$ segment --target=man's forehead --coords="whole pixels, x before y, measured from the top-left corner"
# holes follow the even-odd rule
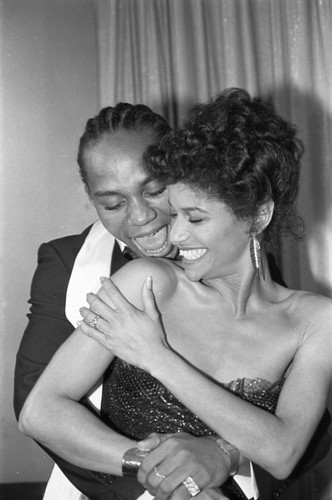
[[[95,196],[100,197],[115,196],[119,194],[124,194],[130,192],[140,191],[144,188],[151,183],[157,182],[151,177],[144,173],[143,175],[137,176],[133,176],[129,179],[120,179],[122,178],[110,180],[106,183],[101,183],[96,189],[93,194]]]

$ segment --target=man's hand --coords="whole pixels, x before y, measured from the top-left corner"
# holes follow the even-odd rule
[[[223,484],[229,476],[229,458],[223,454],[214,440],[207,437],[195,437],[186,433],[178,433],[171,435],[164,435],[153,433],[149,438],[138,444],[141,449],[153,449],[143,461],[138,473],[138,480],[150,493],[160,500],[188,500],[190,495],[187,489],[182,483],[190,476],[202,491],[197,497],[203,499],[217,499],[226,498],[216,490],[207,490]]]
[[[209,488],[200,492],[195,498],[198,500],[229,500],[229,498],[223,495],[221,491],[218,489],[216,489]],[[172,499],[173,500],[173,496]]]

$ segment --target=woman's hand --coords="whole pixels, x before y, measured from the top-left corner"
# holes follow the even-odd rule
[[[149,371],[149,361],[156,361],[158,354],[162,356],[163,350],[168,348],[163,328],[161,324],[152,289],[152,281],[149,277],[143,286],[142,291],[143,310],[138,309],[127,300],[111,280],[107,278],[101,278],[102,287],[97,296],[91,293],[86,296],[91,309],[83,307],[80,312],[84,320],[80,325],[81,331],[93,338],[115,355],[128,363]],[[94,320],[95,326],[91,326],[91,320]]]
[[[213,488],[221,485],[229,478],[229,459],[222,452],[214,440],[207,437],[196,437],[184,432],[165,435],[154,433],[138,444],[139,448],[152,450],[143,461],[138,473],[138,480],[150,493],[160,500],[188,500],[188,490],[182,483],[190,476],[202,491],[196,498],[214,498],[218,499],[225,498],[221,493],[216,490],[207,491],[208,488]]]

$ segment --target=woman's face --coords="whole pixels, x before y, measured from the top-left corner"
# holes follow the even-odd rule
[[[169,186],[169,198],[172,220],[170,234],[170,241],[178,246],[182,259],[182,266],[188,279],[192,281],[197,281],[202,279],[225,278],[235,276],[247,269],[249,256],[249,236],[248,225],[244,222],[237,219],[230,211],[224,203],[207,197],[194,191],[183,183],[179,183]]]

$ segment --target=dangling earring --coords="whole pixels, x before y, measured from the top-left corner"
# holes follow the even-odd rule
[[[256,274],[259,280],[261,279],[265,279],[264,270],[262,261],[261,246],[259,241],[256,235],[255,234],[251,234],[250,245],[250,255],[253,266]]]

